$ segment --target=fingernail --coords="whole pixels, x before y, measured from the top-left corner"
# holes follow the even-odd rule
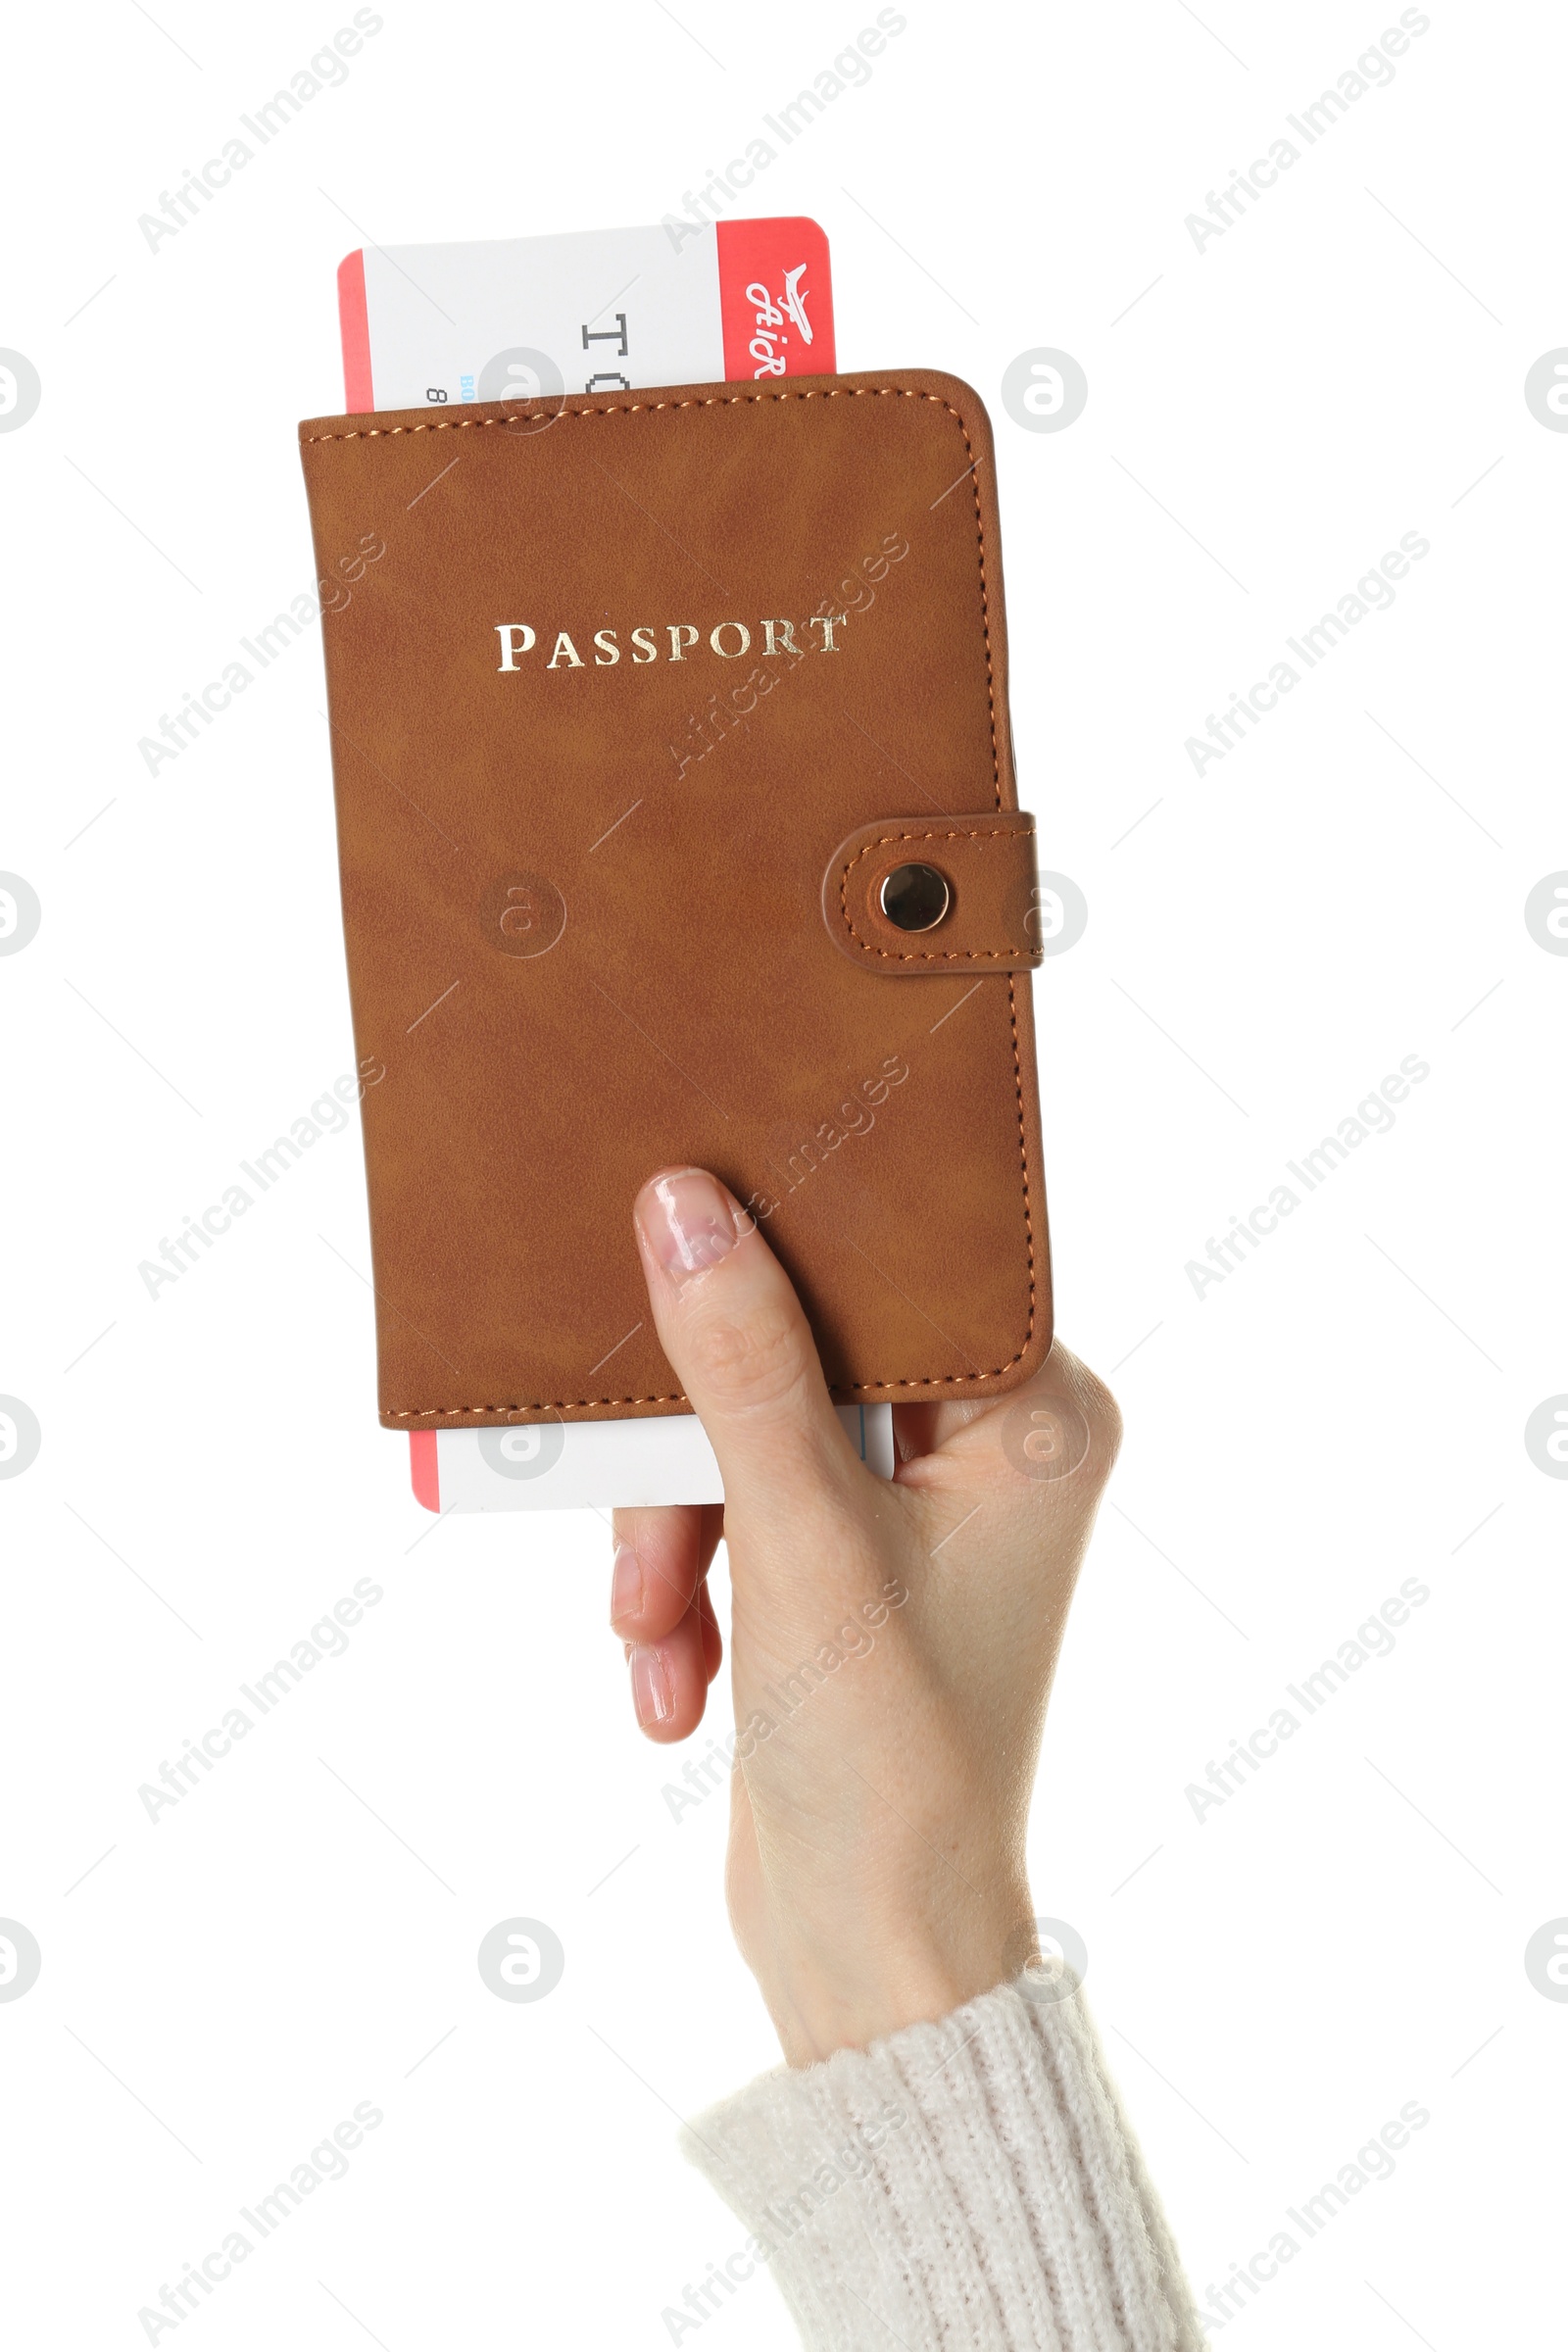
[[[666,1723],[673,1715],[673,1697],[668,1670],[662,1652],[656,1645],[640,1645],[633,1650],[630,1670],[633,1700],[639,1727]]]
[[[644,1214],[645,1231],[654,1253],[674,1284],[679,1284],[708,1269],[732,1249],[739,1237],[729,1197],[710,1174],[699,1168],[687,1168],[662,1174],[649,1186]]]
[[[634,1547],[623,1541],[617,1541],[613,1557],[611,1608],[611,1624],[614,1626],[637,1617],[641,1613],[644,1588],[640,1561]]]

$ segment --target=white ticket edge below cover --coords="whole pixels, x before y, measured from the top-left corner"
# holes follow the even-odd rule
[[[441,1513],[721,1502],[724,1494],[718,1465],[701,1422],[692,1414],[607,1422],[549,1422],[485,1429],[444,1429],[436,1432],[437,1491],[433,1506]],[[896,1461],[890,1404],[835,1407],[852,1445],[875,1475],[891,1479]]]

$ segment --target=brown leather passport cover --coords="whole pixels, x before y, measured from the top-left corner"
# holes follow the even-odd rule
[[[1037,963],[1032,819],[1016,813],[992,433],[978,395],[948,375],[907,371],[318,419],[299,427],[322,598],[345,930],[358,1054],[385,1067],[363,1099],[383,1424],[410,1429],[689,1410],[654,1334],[630,1222],[635,1191],[663,1164],[707,1165],[750,1207],[798,1287],[841,1402],[988,1396],[1022,1381],[1050,1348],[1051,1293],[1028,970]],[[929,931],[900,931],[881,909],[881,882],[902,863],[930,864],[948,883],[949,913]]]

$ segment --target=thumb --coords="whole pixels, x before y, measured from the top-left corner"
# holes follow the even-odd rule
[[[712,1175],[697,1167],[662,1170],[637,1196],[634,1220],[659,1339],[714,1448],[729,1506],[779,1506],[796,1514],[813,1494],[842,1496],[859,1466],[833,1409],[808,1325],[790,1282],[750,1215]]]

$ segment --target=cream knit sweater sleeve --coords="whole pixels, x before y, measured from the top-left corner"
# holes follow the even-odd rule
[[[687,2127],[683,2147],[753,2233],[743,2262],[768,2262],[811,2352],[1204,2352],[1204,2339],[1170,2235],[1074,1979],[1030,1976],[991,1991],[937,2023],[910,2026],[864,2050],[841,2050],[819,2065],[768,2074]]]

